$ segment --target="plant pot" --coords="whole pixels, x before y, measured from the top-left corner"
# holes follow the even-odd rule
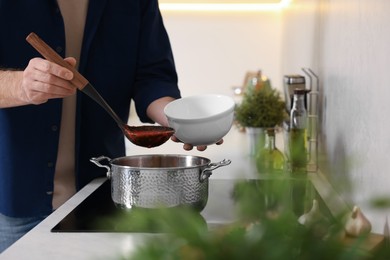
[[[255,156],[258,149],[264,146],[265,141],[266,129],[268,128],[256,127],[245,127],[248,140],[249,150],[249,155],[251,156]]]

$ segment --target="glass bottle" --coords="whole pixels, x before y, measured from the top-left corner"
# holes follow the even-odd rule
[[[305,106],[305,96],[308,90],[302,89],[294,89],[293,105],[290,113],[289,152],[289,156],[290,170],[293,172],[306,172],[307,156],[307,112]]]
[[[294,89],[305,89],[305,77],[300,75],[294,74],[291,75],[285,75],[284,78],[284,91],[285,97],[286,111],[290,114],[293,104]],[[307,109],[306,102],[306,98],[305,101],[305,106]]]
[[[271,173],[282,173],[285,168],[285,159],[283,153],[276,147],[275,140],[275,128],[269,128],[266,132],[266,138],[265,143],[263,147],[257,151],[256,158],[256,165],[258,172],[266,174]]]

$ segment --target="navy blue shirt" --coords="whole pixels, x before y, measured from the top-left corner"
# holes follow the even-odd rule
[[[106,100],[124,121],[128,119],[131,99],[134,100],[137,113],[143,122],[150,122],[145,110],[152,101],[165,96],[180,97],[171,47],[156,0],[90,0],[79,64],[79,70]],[[6,215],[16,217],[25,217],[50,214],[52,210],[52,202],[53,180],[58,147],[62,103],[62,99],[53,99],[42,105],[31,105],[0,109],[0,212]],[[65,35],[63,19],[55,0],[0,0],[0,69],[10,69],[23,70],[31,58],[41,56],[24,40],[30,32],[34,32],[63,56],[65,52]],[[76,183],[78,190],[95,178],[106,174],[105,170],[92,164],[89,159],[96,156],[105,155],[114,158],[125,155],[124,137],[121,131],[113,120],[98,104],[81,92],[77,92],[76,140]]]

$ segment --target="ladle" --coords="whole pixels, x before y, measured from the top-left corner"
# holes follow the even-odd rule
[[[38,36],[34,33],[30,33],[26,39],[45,59],[65,67],[73,72],[74,76],[71,81],[79,90],[83,92],[103,107],[116,122],[126,137],[133,143],[139,146],[151,148],[158,146],[166,142],[174,133],[174,129],[169,127],[149,125],[151,126],[129,126],[123,122],[85,77],[80,74],[75,68],[68,63],[48,45]]]

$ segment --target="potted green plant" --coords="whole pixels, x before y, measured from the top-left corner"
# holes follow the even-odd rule
[[[247,92],[245,91],[241,104],[237,105],[235,112],[235,120],[240,126],[244,127],[248,135],[250,144],[250,154],[254,155],[259,144],[256,144],[258,141],[265,138],[265,129],[280,126],[287,116],[285,109],[285,103],[282,99],[279,92],[269,85],[259,89]]]

